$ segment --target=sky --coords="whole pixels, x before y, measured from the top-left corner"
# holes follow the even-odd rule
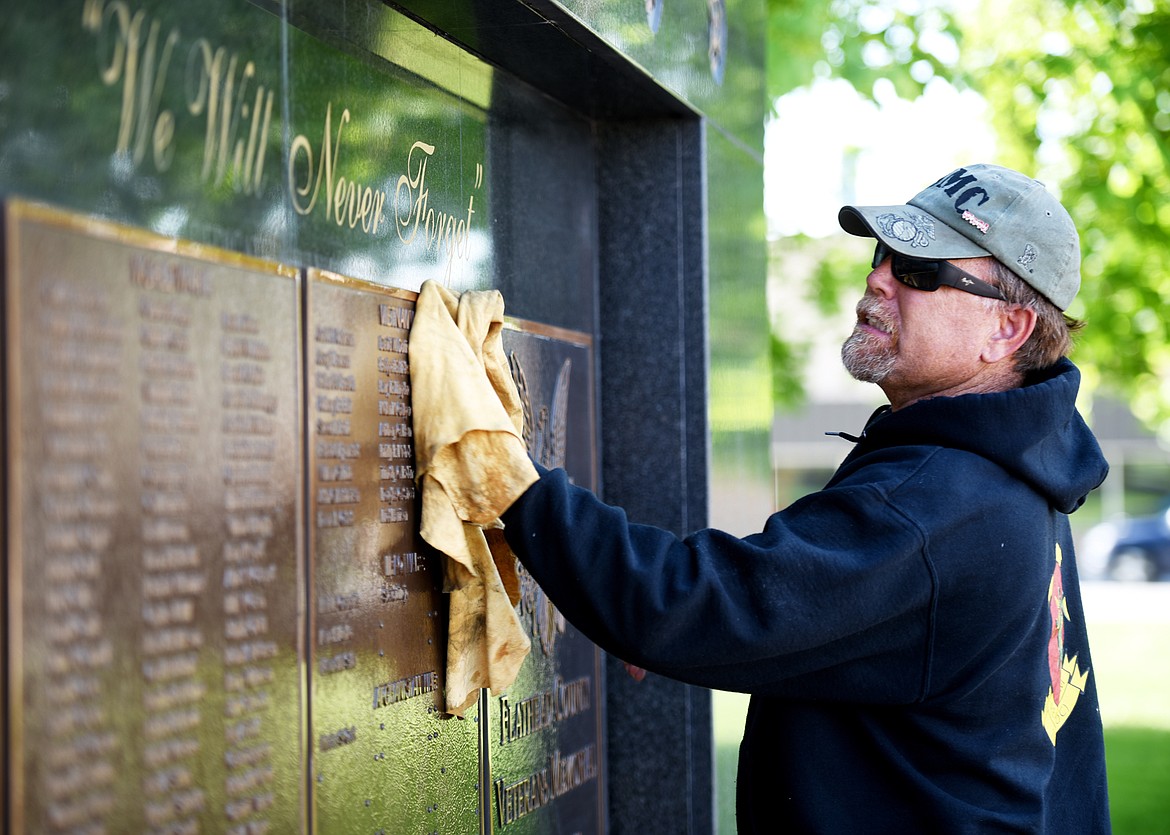
[[[837,213],[841,205],[854,202],[875,205],[901,203],[961,164],[994,161],[994,136],[985,116],[986,104],[975,92],[960,92],[939,78],[929,83],[923,95],[911,102],[896,98],[891,88],[877,90],[878,105],[862,98],[846,81],[820,81],[780,98],[776,115],[765,128],[765,206],[770,238],[798,234],[820,237],[838,232]]]
[[[912,102],[900,99],[890,90],[877,90],[877,103],[861,98],[846,81],[820,81],[782,97],[777,104],[777,115],[765,126],[764,201],[770,239],[801,234],[816,238],[845,234],[837,224],[838,209],[845,204],[880,205],[901,204],[958,166],[978,162],[994,162],[994,133],[987,124],[985,102],[973,92],[960,92],[941,79],[930,82],[923,95]],[[783,289],[769,295],[773,319],[777,326],[814,343],[804,378],[806,389],[812,401],[870,401],[881,396],[873,385],[854,382],[840,365],[840,343],[851,330],[854,314],[850,308],[830,322]],[[862,292],[869,265],[863,255],[858,264],[858,296]],[[811,269],[811,264],[788,263],[790,269]]]

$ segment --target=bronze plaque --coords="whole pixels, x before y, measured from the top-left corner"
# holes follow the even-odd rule
[[[514,684],[503,694],[490,694],[488,715],[489,785],[492,831],[506,833],[601,833],[605,831],[605,793],[602,712],[604,702],[600,651],[567,622],[521,566],[521,620],[530,631],[532,650]],[[596,488],[595,422],[593,400],[592,346],[588,335],[512,320],[502,338],[524,408],[524,436],[531,456],[546,467],[562,467],[576,483]]]
[[[322,832],[384,833],[605,831],[600,653],[561,617],[525,573],[520,613],[533,638],[533,651],[508,693],[484,694],[463,720],[442,716],[447,610],[438,558],[418,537],[408,349],[416,295],[310,269],[309,273],[17,201],[5,208],[5,442],[8,750],[1,766],[11,788],[4,813],[15,832]],[[595,485],[592,349],[587,336],[511,321],[504,340],[526,409],[525,438],[534,458]]]
[[[408,347],[416,295],[310,269],[307,281],[306,365],[308,384],[309,498],[311,576],[310,631],[312,783],[315,830],[321,833],[474,833],[482,830],[479,707],[471,708],[464,719],[442,718],[447,602],[441,591],[441,565],[418,535],[418,501],[415,490]]]
[[[301,480],[299,278],[295,270],[22,203],[5,207],[5,310],[8,528],[6,535],[10,822],[17,833],[296,832],[304,821],[303,695],[299,609],[303,586],[299,540]]]

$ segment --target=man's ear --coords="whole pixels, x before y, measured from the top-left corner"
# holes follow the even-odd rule
[[[997,327],[990,335],[981,356],[985,362],[993,363],[1009,357],[1022,347],[1034,331],[1037,317],[1035,310],[1029,307],[1017,305],[1004,305],[1002,310],[998,311],[996,317]]]

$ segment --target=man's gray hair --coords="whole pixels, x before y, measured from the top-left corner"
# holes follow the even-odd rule
[[[999,287],[1006,297],[1007,301],[990,300],[993,305],[1017,305],[1033,309],[1037,317],[1035,328],[1030,337],[1013,356],[1016,370],[1023,373],[1048,367],[1069,354],[1073,346],[1073,335],[1084,326],[1083,322],[1068,316],[999,261],[991,258],[991,283]]]

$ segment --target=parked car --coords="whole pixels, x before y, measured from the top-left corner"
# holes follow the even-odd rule
[[[1094,575],[1116,580],[1151,581],[1170,578],[1170,500],[1166,500],[1157,513],[1148,516],[1128,517],[1105,521],[1094,526],[1085,533],[1080,546],[1079,557],[1087,575]]]

